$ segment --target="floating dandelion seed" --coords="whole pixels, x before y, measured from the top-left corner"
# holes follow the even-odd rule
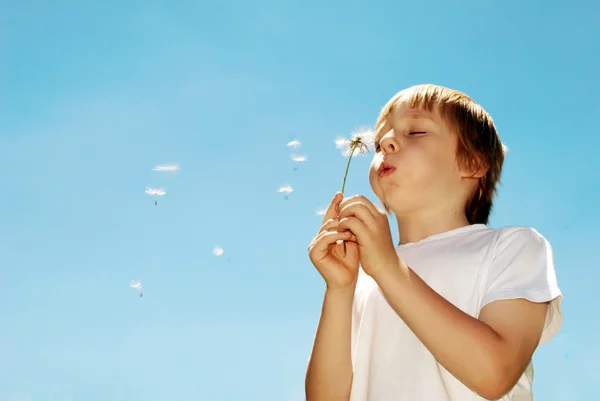
[[[145,193],[151,196],[163,196],[167,193],[166,192],[163,188],[153,188],[147,187],[145,191]],[[155,199],[154,203],[156,207],[158,204],[156,200]]]
[[[143,297],[141,282],[138,280],[132,280],[129,287],[136,288],[137,291],[140,297]]]
[[[350,163],[354,154],[358,151],[359,154],[365,154],[369,151],[369,147],[373,144],[374,136],[374,131],[368,127],[361,127],[352,133],[350,140],[339,136],[335,141],[336,147],[342,150],[343,156],[348,156],[348,160],[343,180],[341,192],[343,196],[350,164]],[[346,254],[346,243],[344,240],[344,251]]]
[[[316,212],[317,215],[321,216],[325,215],[326,211],[326,209],[322,208],[320,210],[319,208]]]
[[[296,162],[299,163],[304,162],[307,160],[307,156],[303,155],[291,155],[291,159]],[[294,167],[294,171],[298,171],[298,167]]]
[[[295,148],[299,148],[301,146],[301,142],[295,139],[291,141],[285,146]]]
[[[213,250],[213,254],[217,256],[222,256],[224,252],[223,248],[219,247],[220,246],[215,246],[215,248]]]
[[[166,192],[163,188],[153,188],[147,187],[145,191],[146,194],[153,196],[163,196],[167,193]]]
[[[217,245],[213,249],[213,254],[218,257],[222,256],[224,255],[224,251],[223,248]],[[227,260],[230,258],[226,255],[225,254],[225,259]]]
[[[285,194],[284,198],[286,201],[288,198],[288,194],[292,192],[293,192],[293,188],[289,185],[285,185],[281,187],[277,190],[277,191],[281,193],[286,193],[286,196]]]
[[[178,171],[180,170],[180,166],[177,164],[167,164],[163,165],[158,165],[153,168],[153,171],[168,172],[173,172]]]

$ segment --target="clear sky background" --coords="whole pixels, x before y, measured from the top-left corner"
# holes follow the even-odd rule
[[[600,101],[600,4],[590,1],[420,1],[178,1],[0,1],[0,382],[0,401],[141,400],[302,401],[304,374],[320,309],[324,284],[308,259],[307,246],[322,221],[316,213],[340,189],[346,160],[334,146],[334,139],[362,125],[372,125],[385,102],[397,91],[417,83],[437,83],[467,92],[491,113],[509,150],[499,196],[490,225],[530,225],[542,233],[553,244],[559,284],[563,292],[564,325],[555,339],[538,349],[534,357],[536,401],[599,400],[600,355],[597,290],[600,205],[598,156]],[[370,155],[353,160],[345,194],[361,193],[375,200],[366,176]],[[303,143],[296,153],[309,157],[302,165],[292,161],[286,144],[294,138]],[[173,174],[151,170],[161,163],[179,163],[181,170]],[[164,188],[167,195],[155,198],[144,193],[146,187]],[[287,183],[295,189],[287,201],[276,189]],[[143,299],[129,285],[131,280],[142,281]],[[226,251],[220,258],[211,252],[216,244]]]

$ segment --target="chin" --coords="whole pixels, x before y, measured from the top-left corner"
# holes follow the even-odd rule
[[[398,185],[392,181],[382,183],[378,183],[377,187],[375,192],[380,199],[385,202],[389,206],[391,204],[402,204],[403,200],[406,196]]]
[[[403,215],[409,212],[414,204],[414,198],[407,198],[406,194],[398,193],[398,191],[391,193],[391,191],[385,191],[379,198],[383,204],[387,206],[389,212],[393,213],[394,215],[399,216]]]

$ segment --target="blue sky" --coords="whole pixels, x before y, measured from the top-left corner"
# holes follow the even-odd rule
[[[416,83],[437,83],[467,92],[491,113],[509,150],[499,196],[490,226],[530,225],[546,236],[553,246],[565,318],[560,334],[537,351],[534,358],[536,401],[596,400],[600,395],[593,373],[600,371],[596,287],[600,274],[596,255],[600,223],[597,154],[600,143],[595,118],[600,112],[600,54],[597,50],[599,5],[595,2],[485,2],[469,0],[449,5],[445,2],[271,1],[170,2],[158,1],[53,2],[0,0],[0,168],[4,171],[0,199],[0,401],[213,400],[302,401],[304,373],[320,309],[323,282],[308,260],[307,247],[322,218],[314,213],[340,188],[346,161],[332,141],[359,126],[373,124],[381,107],[395,92]],[[368,157],[353,160],[345,194],[361,193],[374,198],[367,179]],[[309,157],[295,172],[286,143],[295,138],[303,142],[298,152]],[[182,170],[173,174],[151,171],[156,164],[178,162]],[[144,191],[147,186],[167,189],[157,207]],[[287,201],[275,190],[286,183],[295,189]],[[141,279],[145,297],[139,298],[128,282]],[[229,259],[212,255],[213,246],[221,245]]]

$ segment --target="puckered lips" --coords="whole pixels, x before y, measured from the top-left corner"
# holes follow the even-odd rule
[[[387,162],[383,162],[379,167],[378,170],[378,174],[380,177],[384,177],[388,176],[392,174],[396,171],[396,167],[391,164]]]

